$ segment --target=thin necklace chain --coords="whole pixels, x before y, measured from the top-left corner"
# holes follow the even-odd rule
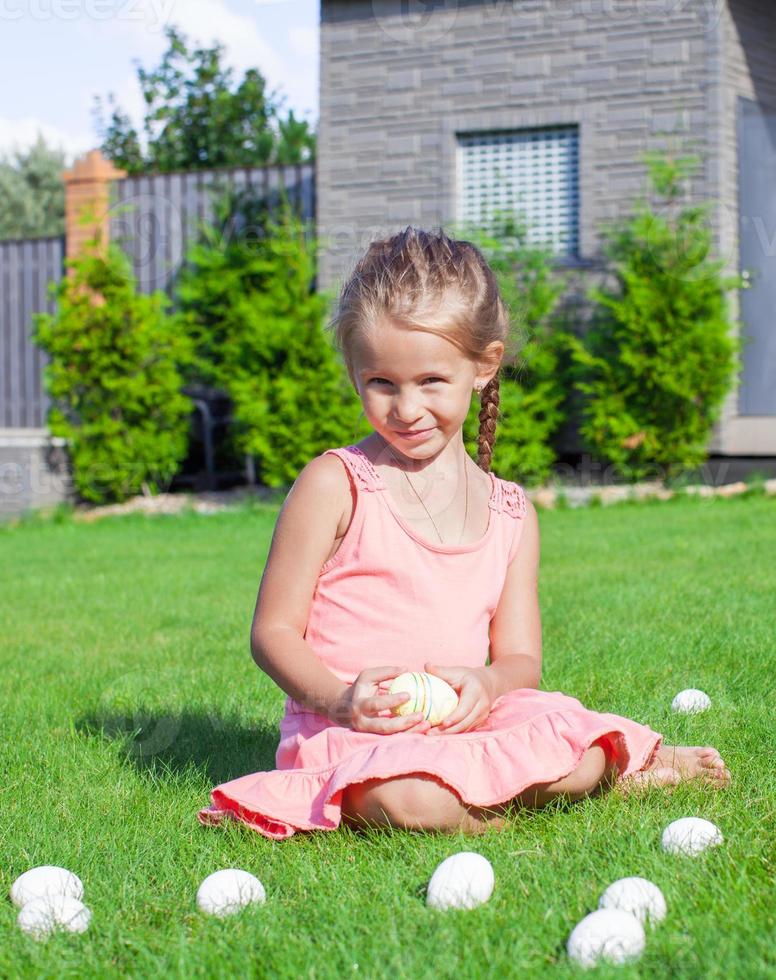
[[[426,512],[434,527],[440,539],[440,543],[445,543],[434,520],[414,486],[407,473],[400,465],[399,467],[404,474],[407,481]],[[465,511],[463,524],[457,544],[461,543],[466,526],[468,514],[468,469],[464,458],[465,490]],[[387,448],[395,460],[400,464],[400,461],[393,451],[391,445],[384,439]]]

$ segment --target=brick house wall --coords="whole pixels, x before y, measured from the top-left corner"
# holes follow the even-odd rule
[[[506,129],[575,123],[579,124],[580,258],[588,279],[602,274],[600,224],[627,214],[648,185],[640,154],[690,140],[705,161],[689,187],[693,199],[711,201],[713,226],[732,270],[737,269],[736,231],[725,219],[737,211],[734,91],[752,91],[754,64],[771,92],[776,63],[776,22],[769,0],[729,1],[736,10],[735,21],[726,0],[635,0],[631,3],[596,0],[448,0],[423,16],[420,9],[402,14],[402,0],[321,0],[320,109],[317,169],[318,233],[323,241],[319,279],[322,288],[336,288],[371,239],[408,225],[447,226],[455,221],[456,133],[464,131]],[[724,421],[717,426],[709,451],[736,453],[736,438],[725,437],[725,428],[736,416],[735,398],[731,398]],[[744,56],[741,27],[759,40]]]

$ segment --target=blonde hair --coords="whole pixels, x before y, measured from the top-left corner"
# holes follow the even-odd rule
[[[450,341],[473,362],[484,362],[488,345],[498,340],[505,344],[505,356],[509,337],[509,314],[500,295],[495,275],[479,249],[471,242],[450,238],[441,229],[436,233],[409,226],[403,231],[371,243],[343,285],[335,312],[327,326],[333,333],[334,346],[341,353],[351,381],[356,388],[353,365],[353,352],[357,339],[366,335],[382,320],[387,318],[403,327],[434,333]],[[486,472],[490,470],[499,406],[499,368],[480,394],[480,404],[477,464]]]

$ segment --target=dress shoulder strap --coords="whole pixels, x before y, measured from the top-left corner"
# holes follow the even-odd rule
[[[516,519],[523,519],[526,514],[526,501],[524,489],[519,484],[495,477],[496,490],[494,502],[497,509]]]
[[[359,447],[355,445],[345,447],[328,449],[324,452],[335,454],[343,461],[353,478],[358,490],[372,491],[386,489],[382,479],[372,463]]]

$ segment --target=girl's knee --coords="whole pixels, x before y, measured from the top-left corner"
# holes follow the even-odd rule
[[[466,809],[459,796],[432,776],[425,774],[414,776],[399,777],[388,782],[384,789],[393,810],[393,824],[407,829],[448,831],[456,829],[466,822]]]
[[[396,817],[395,794],[385,790],[385,781],[377,780],[368,780],[361,783],[349,785],[343,792],[341,811],[343,822],[352,826],[390,826]]]
[[[395,777],[383,780],[370,780],[347,787],[343,794],[342,813],[346,823],[362,826],[366,824],[398,827],[404,829],[433,830],[480,829],[481,820],[469,815],[466,807],[455,793],[431,776],[420,774],[416,776]]]

